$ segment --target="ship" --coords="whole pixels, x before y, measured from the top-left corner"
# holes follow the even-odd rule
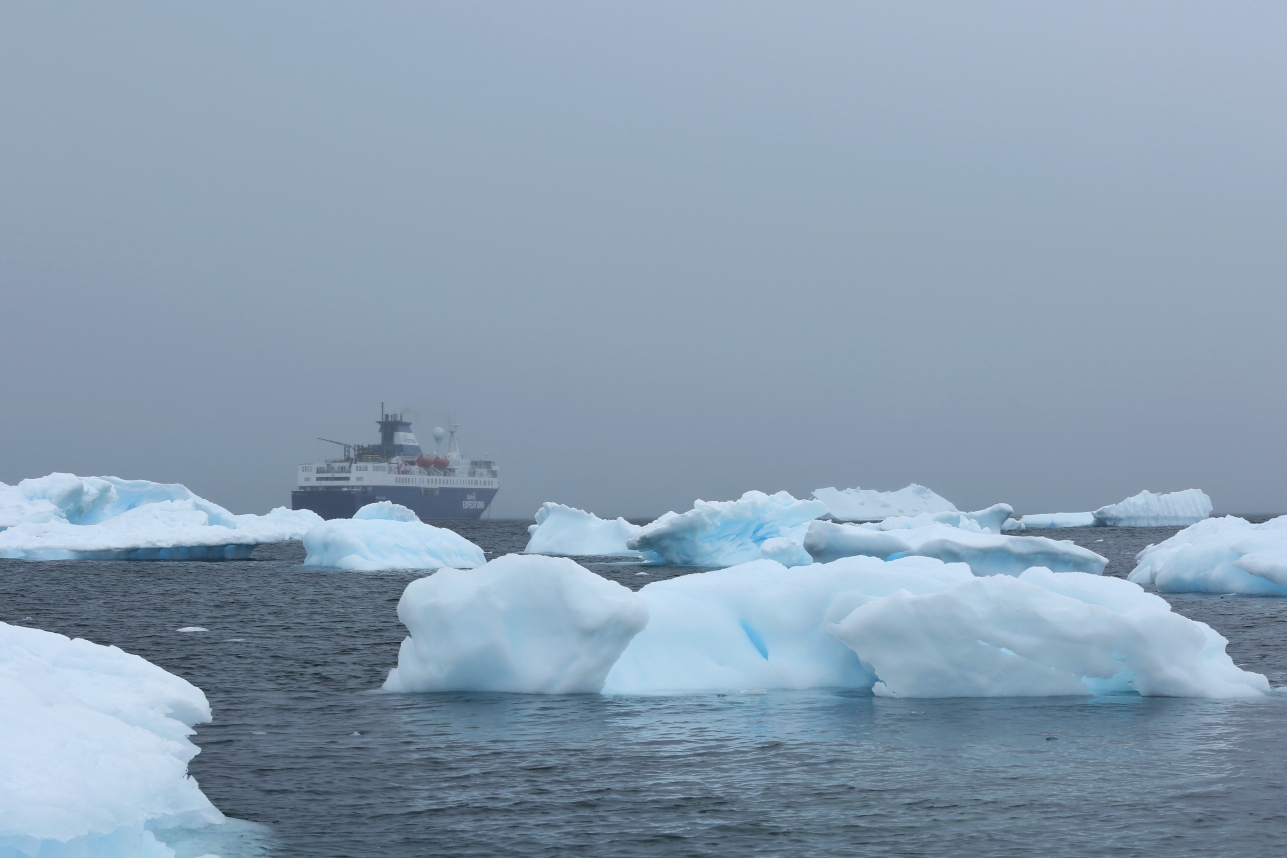
[[[379,421],[380,443],[369,445],[358,445],[318,438],[343,448],[342,457],[298,465],[296,488],[292,492],[292,509],[313,511],[325,519],[350,518],[364,505],[388,500],[412,510],[422,521],[481,519],[499,490],[499,474],[496,462],[490,459],[469,459],[460,453],[456,423],[448,420],[448,429],[434,428],[435,449],[431,454],[421,448],[410,423],[399,413],[384,413]]]

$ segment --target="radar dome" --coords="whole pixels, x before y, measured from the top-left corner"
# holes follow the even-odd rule
[[[445,438],[446,434],[445,430],[441,427],[437,427],[433,429],[432,436],[436,442],[441,442]]]

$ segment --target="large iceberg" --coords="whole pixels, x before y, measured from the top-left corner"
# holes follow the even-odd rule
[[[1120,579],[1031,568],[1016,576],[975,577],[968,566],[923,556],[888,561],[860,556],[791,569],[769,559],[650,583],[636,594],[565,559],[511,554],[476,570],[444,570],[407,586],[398,613],[411,632],[384,687],[391,691],[496,691],[538,693],[664,694],[842,687],[912,697],[1135,693],[1160,696],[1245,697],[1270,691],[1265,677],[1239,669],[1225,652],[1227,641],[1208,627],[1173,613],[1164,600]]]
[[[224,819],[185,770],[198,749],[189,739],[193,725],[211,720],[210,706],[200,689],[137,656],[83,640],[0,622],[0,807],[0,856],[138,856],[142,858],[173,858],[175,852],[158,840],[154,832],[222,824]]]
[[[1164,494],[1155,494],[1145,491],[1118,503],[1103,507],[1094,512],[1095,521],[1102,526],[1130,526],[1134,527],[1190,525],[1210,517],[1213,508],[1210,498],[1198,488]]]
[[[881,521],[863,524],[863,528],[883,530],[899,530],[917,528],[937,523],[971,531],[999,534],[1014,511],[1008,504],[996,504],[986,509],[973,512],[963,512],[957,511],[919,514],[915,516],[894,516]]]
[[[297,539],[322,520],[313,512],[278,508],[265,515],[237,515],[192,493],[183,485],[104,477],[86,477],[57,473],[42,478],[23,480],[16,486],[0,485],[0,557],[25,560],[106,559],[155,560],[215,560],[248,558],[256,545]]]
[[[1252,524],[1238,517],[1206,519],[1188,527],[1165,541],[1147,547],[1137,555],[1137,565],[1128,579],[1143,586],[1152,586],[1162,592],[1238,593],[1252,595],[1287,596],[1287,515],[1259,524]]]
[[[645,600],[627,588],[592,573],[567,558],[507,555],[474,570],[445,569],[409,584],[398,605],[398,616],[411,633],[401,644],[397,667],[391,670],[384,687],[387,691],[414,692],[459,690],[537,693],[595,693],[602,689],[606,675],[631,640],[649,621]]]
[[[586,511],[547,501],[536,513],[535,524],[529,527],[530,538],[524,553],[572,556],[627,555],[636,553],[626,547],[627,540],[639,533],[643,528],[624,519],[604,520]]]
[[[878,521],[897,516],[916,516],[923,513],[956,512],[956,506],[924,486],[912,484],[898,491],[886,492],[856,488],[840,490],[833,487],[818,489],[811,494],[825,505],[832,518],[842,521]]]
[[[907,556],[933,557],[946,562],[964,562],[977,575],[1018,575],[1028,568],[1042,566],[1058,572],[1081,572],[1100,575],[1107,564],[1107,559],[1070,541],[1057,541],[1041,537],[1015,537],[969,530],[938,523],[906,529],[883,530],[869,526],[817,521],[810,524],[803,545],[816,562],[828,562],[844,557],[861,555],[889,559]]]
[[[642,553],[646,562],[656,565],[691,566],[727,566],[760,559],[762,544],[773,539],[790,539],[801,544],[809,522],[826,513],[826,506],[818,500],[798,500],[785,491],[770,495],[757,491],[748,491],[739,500],[722,502],[696,501],[692,510],[682,514],[668,514],[645,526],[625,543],[628,549]],[[770,547],[770,551],[783,552],[784,546],[779,542]]]
[[[319,523],[303,535],[303,543],[307,553],[304,565],[359,571],[404,570],[436,570],[444,567],[471,568],[483,565],[486,561],[481,548],[453,531],[422,523],[411,509],[387,501],[364,505],[351,519],[338,519]]]
[[[971,580],[941,592],[921,595],[903,591],[860,606],[826,629],[853,649],[880,679],[872,688],[877,695],[916,697],[1047,696],[1135,692],[1145,696],[1236,698],[1261,695],[1270,691],[1266,677],[1239,669],[1224,651],[1228,641],[1206,625],[1171,612],[1168,603],[1123,580],[1033,568],[1014,578],[1002,576]]]

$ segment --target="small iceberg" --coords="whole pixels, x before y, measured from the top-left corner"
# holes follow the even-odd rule
[[[124,855],[159,858],[176,854],[160,840],[208,841],[215,838],[193,837],[192,829],[224,828],[225,819],[187,773],[187,763],[200,751],[190,740],[193,725],[211,721],[211,709],[201,689],[145,660],[112,647],[0,622],[0,817],[0,855]]]
[[[748,491],[739,500],[720,502],[697,500],[693,509],[682,514],[669,513],[643,528],[626,542],[627,549],[643,554],[645,562],[655,565],[713,567],[739,564],[760,558],[763,544],[772,539],[785,538],[802,543],[809,523],[827,512],[825,505],[818,500],[798,500],[785,491],[770,495],[757,491]],[[786,547],[779,543],[772,550],[781,551]]]
[[[886,492],[856,488],[840,490],[833,487],[818,489],[811,494],[825,505],[832,518],[841,521],[863,521],[872,522],[898,516],[916,516],[923,513],[958,512],[953,504],[924,486],[912,484],[898,491]]]
[[[1020,531],[1032,529],[1055,529],[1098,526],[1094,512],[1080,512],[1078,513],[1030,514],[1006,522],[1005,531],[1015,530]]]
[[[411,509],[387,501],[364,505],[351,519],[336,519],[318,524],[303,535],[303,543],[307,553],[304,565],[356,571],[433,570],[445,567],[474,568],[486,562],[481,548],[453,531],[422,523]]]
[[[1287,596],[1287,515],[1259,524],[1252,524],[1243,519],[1231,516],[1204,520],[1186,528],[1167,540],[1147,547],[1137,555],[1137,566],[1128,577],[1130,581],[1168,593],[1197,592],[1276,596]]]
[[[632,524],[624,519],[604,520],[586,511],[547,501],[536,513],[535,524],[529,527],[529,541],[523,553],[562,556],[630,555],[635,553],[626,547],[626,541],[642,531],[642,526]]]
[[[960,529],[976,532],[999,534],[1013,513],[1012,507],[1007,504],[996,504],[986,509],[973,512],[961,512],[957,511],[919,514],[915,516],[897,516],[888,518],[878,522],[862,524],[865,528],[883,530],[898,530],[919,528],[937,523]]]
[[[1213,508],[1210,498],[1198,488],[1164,494],[1155,494],[1145,491],[1118,503],[1100,508],[1093,513],[1096,521],[1100,526],[1133,527],[1145,527],[1190,525],[1210,517]]]
[[[648,609],[643,599],[627,588],[588,571],[570,559],[514,554],[498,558],[474,570],[445,569],[409,584],[398,604],[398,616],[410,633],[400,647],[397,667],[391,670],[383,689],[394,692],[483,691],[562,694],[600,692],[608,672],[632,638],[648,623]]]
[[[265,515],[237,515],[196,495],[182,485],[104,477],[81,477],[57,472],[43,478],[23,480],[16,486],[0,484],[0,557],[27,560],[93,559],[98,560],[221,560],[250,558],[255,545],[300,539],[305,532],[323,520],[313,512],[277,508]]]
[[[1017,576],[1028,568],[1040,566],[1059,572],[1079,572],[1100,575],[1107,564],[1107,559],[1070,541],[1057,541],[1041,537],[1017,537],[969,530],[938,523],[904,529],[883,530],[869,525],[840,524],[816,520],[809,526],[803,545],[815,562],[825,563],[847,556],[867,556],[890,559],[906,556],[934,557],[945,562],[964,562],[978,576],[1001,575]]]

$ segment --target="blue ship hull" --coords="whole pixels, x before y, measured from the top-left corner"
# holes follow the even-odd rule
[[[371,488],[349,489],[296,490],[292,492],[292,509],[299,510],[305,509],[312,510],[325,519],[351,518],[358,509],[368,504],[387,500],[409,508],[423,521],[460,520],[479,519],[488,508],[497,491],[494,487],[485,489],[450,487],[427,489],[405,486],[380,486]]]

